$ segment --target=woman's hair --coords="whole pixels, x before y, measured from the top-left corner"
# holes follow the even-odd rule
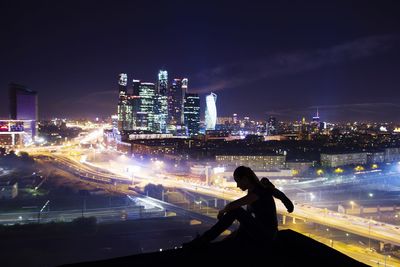
[[[236,168],[233,174],[233,175],[235,179],[243,179],[243,177],[247,177],[250,181],[252,183],[255,185],[261,185],[260,181],[252,169],[248,167],[244,166],[240,166]]]
[[[264,177],[260,180],[260,182],[264,187],[275,188],[275,186],[268,178]]]

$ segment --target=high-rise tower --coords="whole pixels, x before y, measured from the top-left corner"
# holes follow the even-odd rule
[[[206,130],[215,130],[216,123],[217,117],[217,111],[216,104],[217,96],[215,93],[211,93],[211,94],[206,96],[206,105],[205,118]]]
[[[26,136],[29,136],[28,140],[26,140],[27,143],[32,142],[34,138],[37,134],[38,124],[38,95],[36,91],[33,91],[20,84],[11,83],[9,86],[10,113],[10,118],[13,120],[27,120],[24,124],[25,132],[30,133]]]
[[[168,93],[168,123],[172,125],[178,126],[184,124],[184,115],[183,110],[184,96],[187,89],[188,83],[188,79],[184,78],[185,79],[174,79],[171,86],[170,87]]]
[[[151,131],[155,131],[154,126],[154,118],[155,104],[156,88],[154,83],[141,82],[140,85],[139,89],[140,105],[138,114],[141,118],[139,119],[140,123],[139,128]]]
[[[192,136],[196,135],[199,133],[200,123],[200,99],[198,94],[190,93],[186,93],[185,97],[184,106],[184,117],[187,134],[187,135]]]
[[[155,99],[155,103],[154,126],[154,130],[157,132],[166,133],[167,126],[168,112],[168,72],[165,70],[160,70],[158,74],[157,91]]]
[[[129,100],[129,98],[127,90],[127,86],[128,82],[127,81],[128,77],[126,73],[121,73],[120,75],[119,73],[118,85],[119,91],[118,108],[117,112],[118,120],[118,129],[119,131],[130,130],[132,129],[132,106]]]

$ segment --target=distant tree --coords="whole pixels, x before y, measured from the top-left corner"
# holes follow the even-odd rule
[[[164,189],[164,187],[163,186],[159,184],[159,185],[152,184],[150,183],[144,187],[144,192],[150,196],[155,198],[160,199],[162,198],[162,193]]]
[[[29,155],[27,152],[20,152],[20,156],[19,157],[21,161],[25,164],[30,164],[31,166],[34,162],[34,159],[30,156]]]

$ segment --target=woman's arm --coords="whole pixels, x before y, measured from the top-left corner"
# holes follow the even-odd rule
[[[291,200],[282,192],[276,188],[273,188],[272,191],[272,195],[276,198],[277,198],[282,201],[286,208],[289,213],[293,212],[294,208],[294,206]]]
[[[248,193],[247,195],[234,201],[229,203],[221,210],[219,212],[217,217],[218,219],[227,212],[231,211],[237,208],[239,208],[245,205],[248,205],[252,203],[258,199],[258,196],[254,193]]]

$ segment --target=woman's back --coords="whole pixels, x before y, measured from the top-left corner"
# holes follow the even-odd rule
[[[261,185],[257,185],[252,192],[258,196],[258,199],[249,205],[249,211],[254,214],[255,218],[262,227],[269,233],[276,233],[278,226],[276,208],[275,202],[272,193],[273,188],[265,187]]]

